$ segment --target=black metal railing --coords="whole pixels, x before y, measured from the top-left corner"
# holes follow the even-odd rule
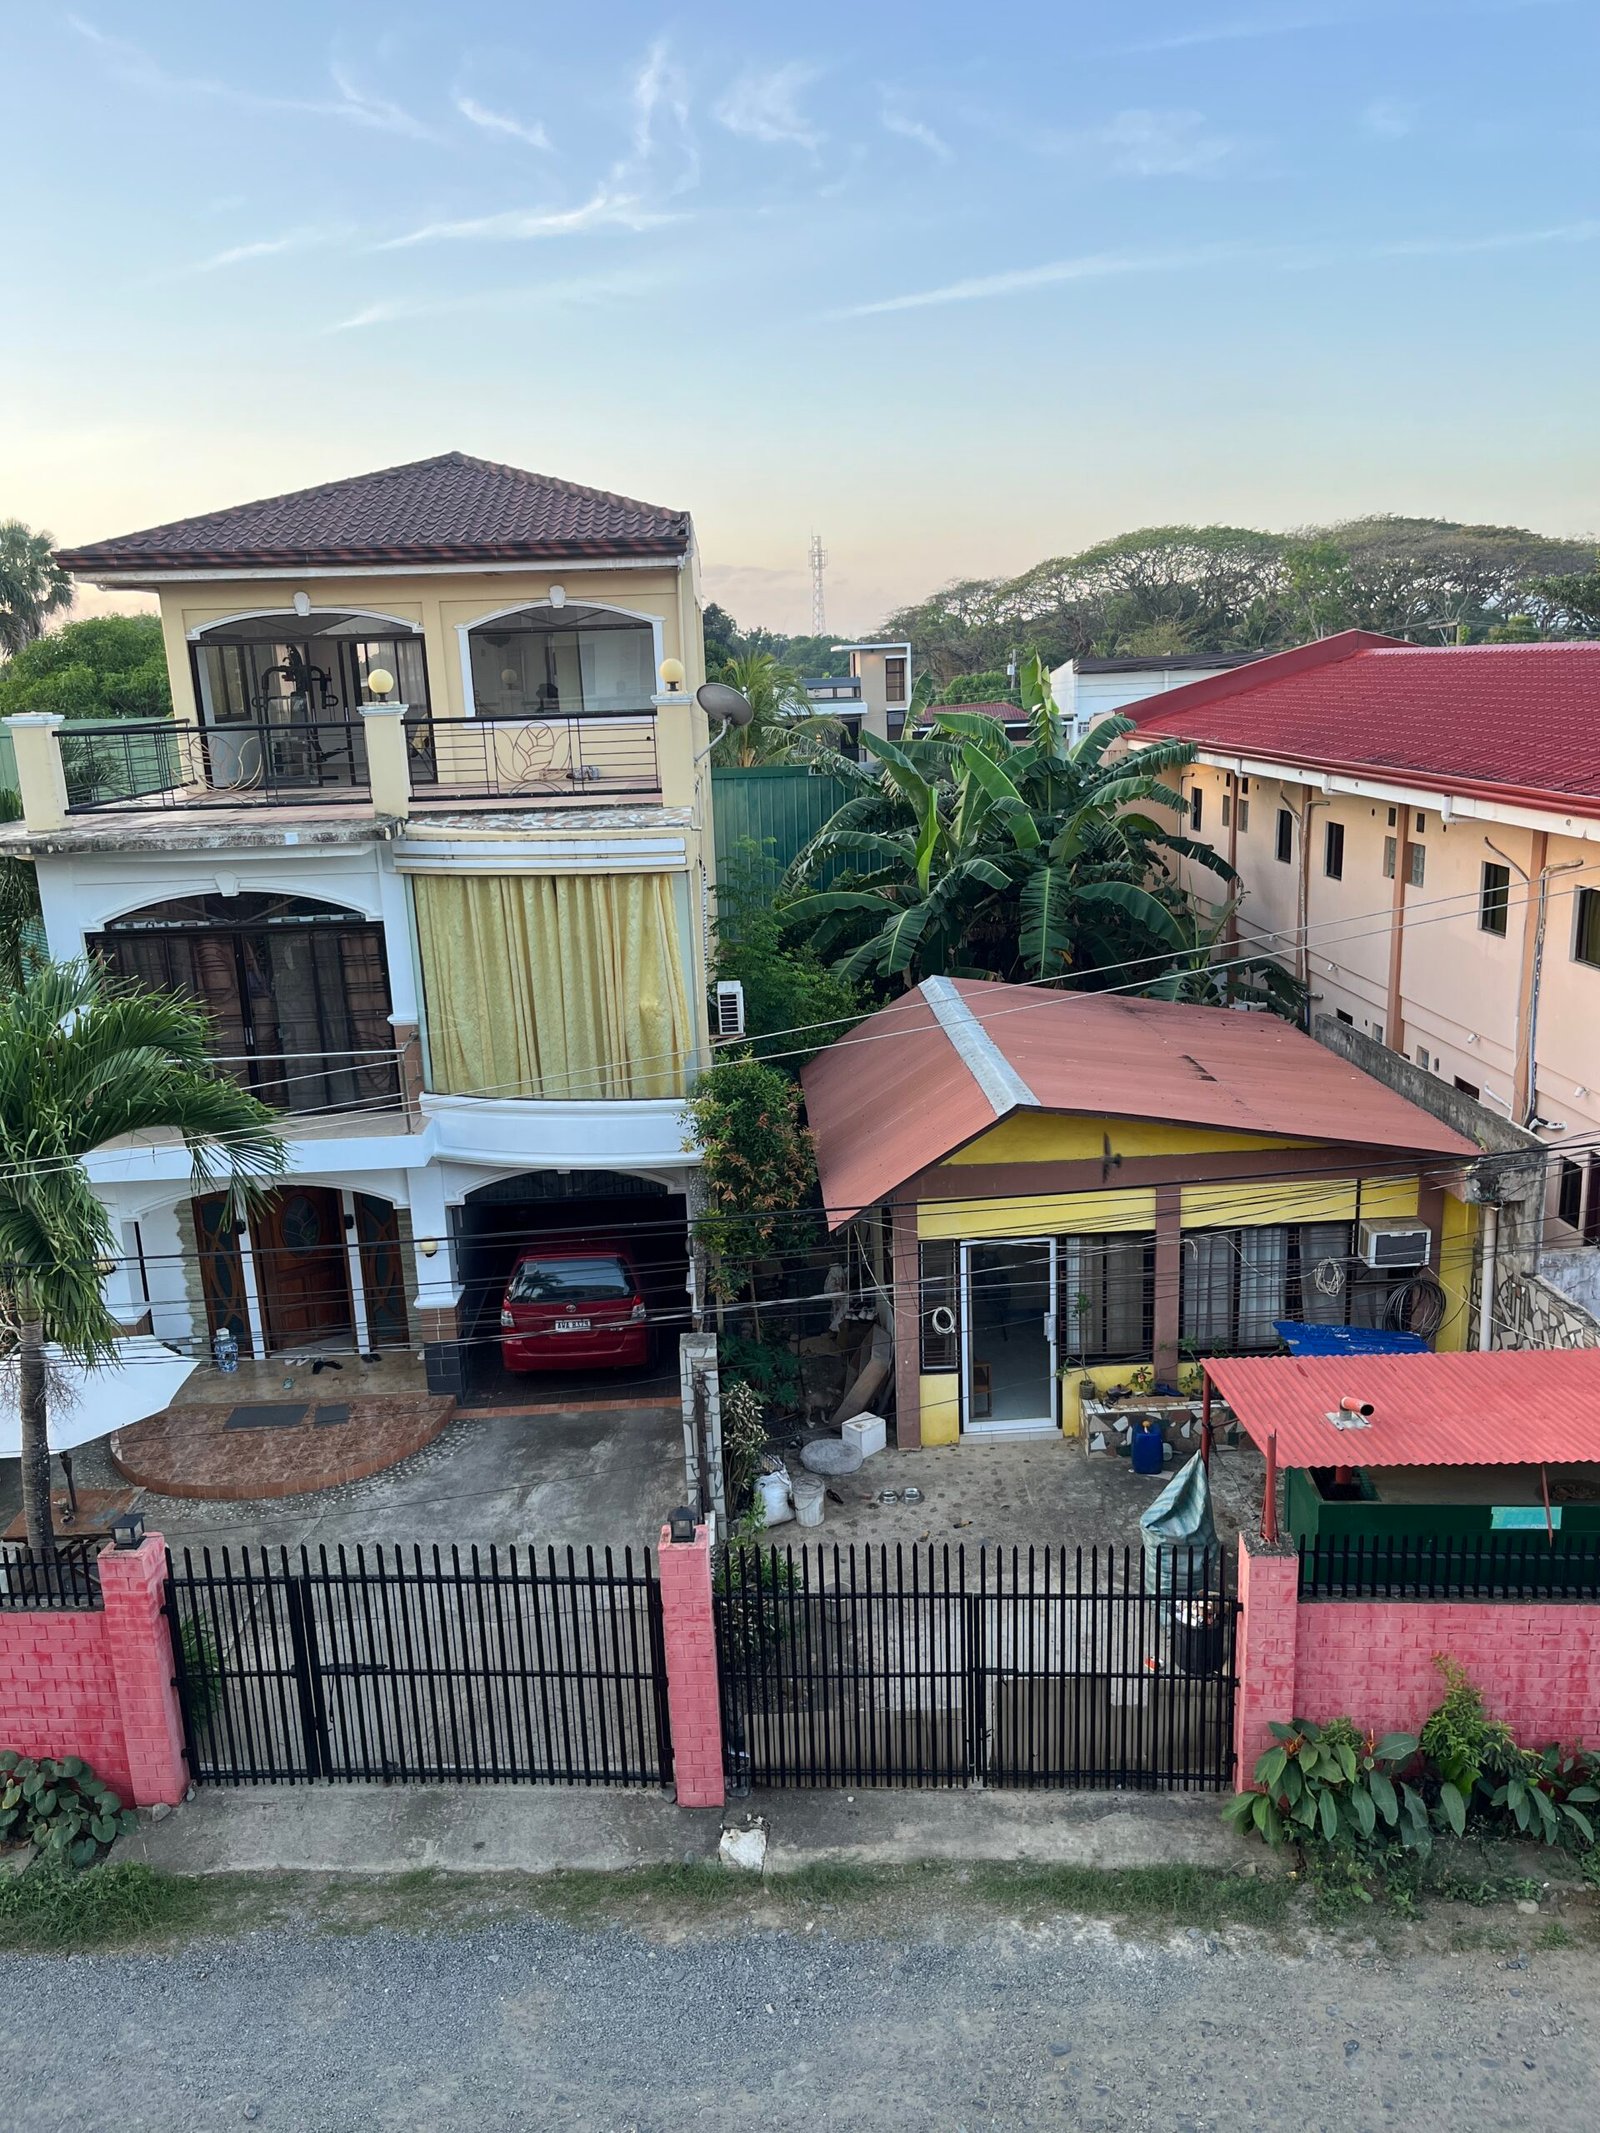
[[[1225,1552],[1216,1548],[1173,1551],[1154,1569],[1130,1549],[955,1550],[933,1547],[735,1549],[715,1600],[726,1750],[735,1784],[1220,1789],[1232,1782],[1235,1603]]]
[[[553,1550],[439,1547],[327,1549],[211,1551],[169,1562],[167,1594],[192,1777],[233,1782],[360,1780],[646,1784],[664,1781],[671,1771],[659,1590],[648,1556],[565,1552],[564,1566]]]
[[[99,1608],[102,1602],[97,1558],[106,1543],[103,1535],[57,1536],[53,1558],[37,1557],[24,1542],[0,1541],[0,1610],[51,1610]]]
[[[288,1114],[398,1109],[402,1092],[400,1050],[393,1046],[344,1051],[302,1052],[256,1052],[214,1056],[212,1061],[271,1107]]]
[[[229,805],[247,801],[288,804],[315,795],[363,794],[369,789],[365,731],[360,718],[333,717],[290,723],[251,718],[203,728],[166,721],[68,723],[58,733],[70,814],[129,808]]]
[[[1590,1600],[1600,1597],[1600,1533],[1564,1534],[1558,1529],[1553,1535],[1533,1530],[1470,1536],[1324,1536],[1300,1544],[1299,1592],[1302,1599],[1323,1600],[1380,1598]]]
[[[421,804],[451,804],[469,798],[616,798],[660,793],[654,709],[576,714],[487,714],[451,719],[427,715],[406,721],[413,800]]]

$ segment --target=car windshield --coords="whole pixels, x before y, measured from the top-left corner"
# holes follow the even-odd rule
[[[551,1257],[524,1261],[514,1272],[507,1294],[510,1302],[580,1303],[630,1298],[635,1287],[627,1269],[618,1258]]]

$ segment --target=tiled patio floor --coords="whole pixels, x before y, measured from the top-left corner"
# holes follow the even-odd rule
[[[307,1494],[347,1484],[381,1472],[432,1443],[447,1427],[455,1410],[455,1400],[424,1395],[348,1395],[337,1377],[270,1399],[225,1404],[179,1404],[110,1437],[110,1462],[127,1480],[171,1498],[267,1500]],[[268,1426],[229,1426],[230,1416],[252,1415]]]

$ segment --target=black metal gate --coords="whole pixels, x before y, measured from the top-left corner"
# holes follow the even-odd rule
[[[976,1552],[930,1547],[734,1551],[715,1598],[725,1743],[735,1784],[1221,1789],[1231,1785],[1236,1603],[1223,1550],[1174,1551],[1153,1574],[1138,1551],[1045,1549]]]
[[[672,1774],[659,1592],[649,1555],[576,1559],[532,1549],[374,1548],[267,1551],[170,1556],[167,1597],[191,1774],[197,1781],[369,1780],[655,1784]]]

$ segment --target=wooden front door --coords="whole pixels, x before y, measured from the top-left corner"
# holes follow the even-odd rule
[[[278,1350],[354,1334],[348,1261],[340,1195],[327,1187],[291,1186],[278,1191],[264,1209],[250,1217],[253,1253],[269,1348]]]

